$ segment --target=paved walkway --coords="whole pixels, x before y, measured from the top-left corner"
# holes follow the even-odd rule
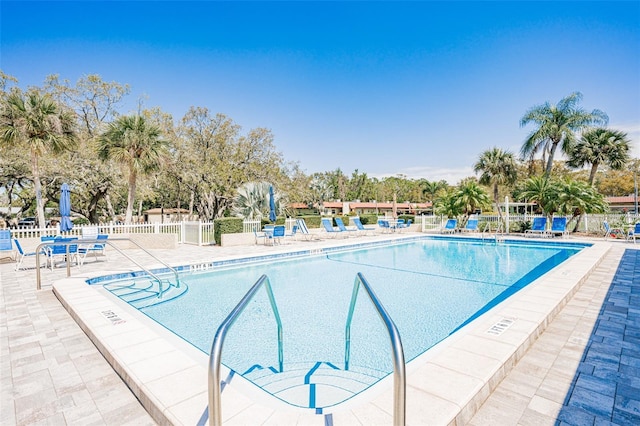
[[[483,405],[469,423],[474,425],[640,425],[640,250],[630,249],[628,245],[614,245],[608,255],[556,318]]]
[[[640,424],[640,253],[627,244],[615,244],[610,253],[489,398],[471,421],[471,425],[618,424]],[[126,386],[52,294],[50,282],[64,276],[64,269],[43,272],[43,291],[35,291],[35,269],[15,272],[12,263],[0,263],[0,425],[64,424],[145,425],[154,423]],[[182,246],[176,250],[154,251],[161,259],[175,261],[182,259],[211,259],[224,248]],[[92,268],[107,270],[120,260],[112,253],[109,262],[95,262]]]

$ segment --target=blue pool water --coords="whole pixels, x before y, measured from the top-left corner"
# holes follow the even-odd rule
[[[426,238],[408,242],[285,260],[251,264],[214,271],[187,274],[183,278],[189,289],[184,295],[170,302],[142,309],[145,314],[193,345],[208,354],[217,328],[248,290],[263,273],[270,279],[283,325],[285,371],[297,371],[308,382],[312,370],[322,363],[325,372],[335,377],[344,366],[345,327],[355,276],[359,271],[363,274],[399,329],[407,362],[415,358],[468,322],[582,249],[584,245],[508,241],[500,244],[475,240],[448,238]],[[223,364],[284,400],[292,385],[274,386],[275,376],[269,369],[278,367],[276,323],[265,291],[261,290],[229,332],[224,346]],[[351,329],[351,366],[360,376],[352,379],[356,384],[332,385],[343,396],[320,403],[315,399],[287,400],[290,404],[312,408],[334,405],[376,382],[392,371],[390,348],[386,330],[368,299],[362,295],[358,299]]]

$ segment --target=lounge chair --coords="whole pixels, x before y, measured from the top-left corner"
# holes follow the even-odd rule
[[[297,230],[295,239],[298,235],[302,236],[305,240],[319,239],[319,236],[315,234],[310,232],[308,228],[304,219],[296,219]]]
[[[525,230],[525,236],[534,235],[546,236],[547,232],[546,228],[547,218],[545,217],[534,217],[533,222],[531,229]]]
[[[335,238],[336,237],[340,234],[346,235],[349,233],[345,233],[339,230],[334,229],[331,222],[331,219],[323,218],[322,217],[321,221],[325,231],[331,238]]]
[[[627,239],[629,238],[629,234],[631,234],[631,229],[627,235],[622,228],[611,228],[607,220],[603,220],[603,225],[605,232],[604,238],[606,239],[609,238],[620,239],[624,238]]]
[[[478,232],[478,219],[476,218],[469,218],[464,228],[461,229],[461,231],[466,232]]]
[[[375,234],[376,228],[370,227],[365,227],[362,223],[359,217],[355,217],[351,219],[356,227],[357,231],[362,232],[366,235],[369,232],[374,232]]]
[[[634,228],[630,229],[627,235],[627,240],[629,240],[633,239],[634,245],[636,242],[636,238],[640,238],[640,223],[635,223]]]
[[[350,229],[346,228],[342,219],[343,218],[337,217],[336,216],[335,221],[337,226],[339,230],[339,232],[344,232],[348,233],[344,235],[350,236],[349,235],[349,233],[352,232],[357,232],[357,229]]]
[[[445,225],[441,230],[441,233],[456,233],[457,219],[448,219]]]
[[[97,262],[97,254],[105,255],[106,243],[95,243],[87,245],[79,245],[77,250],[78,262],[80,266],[82,266],[88,254],[93,254]],[[104,241],[108,239],[108,234],[99,234],[93,239],[99,241]],[[79,240],[80,243],[83,240]]]
[[[566,217],[554,217],[552,221],[552,225],[548,235],[552,236],[559,235],[563,237],[568,234],[567,227],[567,221]]]
[[[14,257],[14,250],[10,230],[0,230],[0,258],[5,257],[10,257],[12,260]]]
[[[25,258],[30,257],[37,258],[37,251],[29,252],[25,252],[22,247],[18,239],[14,238],[13,241],[16,247],[18,255],[17,254],[15,270],[18,271],[20,268]],[[43,256],[46,256],[45,250],[41,249],[40,252]],[[35,266],[40,267],[40,264]]]
[[[378,221],[378,225],[381,230],[382,233],[388,233],[392,232],[392,228],[390,223],[389,220],[383,219],[379,219]]]
[[[406,229],[410,227],[413,221],[410,219],[406,222],[402,219],[398,219],[396,226],[399,230],[404,229]]]

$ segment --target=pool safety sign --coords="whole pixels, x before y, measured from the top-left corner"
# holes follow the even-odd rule
[[[103,310],[105,311],[101,311],[101,313],[112,325],[116,325],[125,323],[126,321],[118,316],[118,315],[111,310]]]
[[[516,319],[514,318],[502,318],[501,320],[496,323],[490,328],[487,330],[487,334],[498,335],[500,335],[514,323]]]

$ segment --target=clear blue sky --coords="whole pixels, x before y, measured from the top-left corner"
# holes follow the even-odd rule
[[[610,127],[625,131],[632,137],[636,157],[640,143],[640,2],[212,2],[165,2],[1,1],[0,69],[20,79],[20,86],[42,85],[46,75],[56,73],[74,83],[80,76],[97,73],[105,80],[131,84],[132,92],[123,114],[134,110],[138,98],[144,95],[146,107],[159,106],[179,120],[190,106],[202,106],[229,116],[246,131],[261,126],[272,130],[277,148],[288,161],[297,162],[306,173],[339,169],[348,174],[357,169],[377,177],[403,174],[411,178],[446,179],[451,183],[473,174],[472,167],[481,152],[495,146],[517,153],[531,127],[520,128],[519,121],[527,109],[548,101],[554,103],[574,91],[582,92],[584,109],[601,109],[610,116]]]

